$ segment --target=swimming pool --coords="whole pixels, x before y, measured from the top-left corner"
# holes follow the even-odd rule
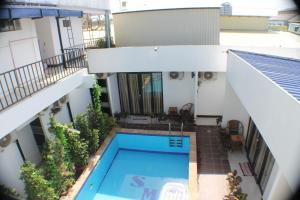
[[[150,135],[123,133],[117,133],[111,141],[77,195],[75,200],[133,200],[137,199],[146,200],[160,200],[172,197],[176,199],[187,199],[188,194],[189,164],[190,138],[186,136],[182,137],[155,135]],[[170,139],[174,140],[176,145],[170,145]]]

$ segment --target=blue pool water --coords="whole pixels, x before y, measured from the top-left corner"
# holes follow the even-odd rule
[[[77,196],[76,200],[161,200],[172,196],[178,199],[183,199],[187,192],[188,178],[189,148],[189,137],[183,137],[183,147],[169,147],[169,137],[165,136],[126,134],[117,134],[112,141],[99,161]]]

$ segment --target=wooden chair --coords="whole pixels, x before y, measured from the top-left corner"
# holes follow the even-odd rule
[[[227,124],[227,133],[230,137],[231,145],[231,150],[238,149],[242,151],[243,147],[243,125],[240,121],[236,120],[229,120]]]
[[[228,120],[227,127],[227,131],[229,135],[243,135],[243,125],[240,121],[236,120],[230,120],[229,122]]]

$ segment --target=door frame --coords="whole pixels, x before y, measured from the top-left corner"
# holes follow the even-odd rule
[[[142,74],[149,74],[151,79],[151,110],[153,110],[154,106],[153,87],[153,81],[152,83],[153,77],[153,73],[160,73],[161,77],[161,94],[162,106],[161,113],[165,112],[164,111],[164,102],[163,83],[163,73],[161,72],[118,72],[117,75],[118,90],[119,96],[119,100],[121,109],[122,111],[123,107],[122,102],[120,97],[121,97],[119,85],[119,74],[122,74],[120,73],[126,74],[127,86],[129,103],[130,115],[145,116],[150,115],[144,113],[143,101],[142,94]],[[139,114],[133,114],[132,111],[132,104],[130,91],[129,84],[129,80],[128,75],[130,74],[137,74],[138,76],[138,86],[139,92],[141,96],[141,100],[139,100],[139,105],[141,113]]]

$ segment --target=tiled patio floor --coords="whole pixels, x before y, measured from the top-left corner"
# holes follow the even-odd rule
[[[196,126],[197,145],[198,179],[198,200],[221,200],[227,192],[227,183],[226,178],[227,174],[230,170],[230,167],[228,159],[227,152],[224,148],[220,137],[216,127],[212,126]]]
[[[226,174],[230,171],[230,167],[228,159],[227,152],[224,148],[220,137],[216,127],[204,126],[198,126],[196,127],[197,143],[197,155],[198,169],[198,173],[203,174]]]

